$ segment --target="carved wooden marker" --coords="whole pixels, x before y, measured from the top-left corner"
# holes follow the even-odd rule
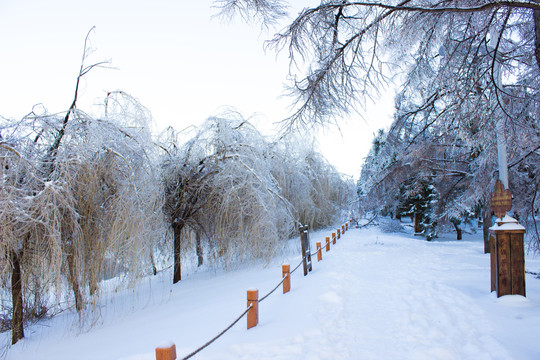
[[[505,189],[503,184],[497,179],[494,192],[492,199],[491,205],[491,209],[494,213],[497,218],[503,218],[506,214],[506,212],[511,210],[512,204],[512,200],[511,193],[509,189]]]

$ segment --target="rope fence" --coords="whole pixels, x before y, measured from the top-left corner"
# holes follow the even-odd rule
[[[318,255],[318,261],[322,261],[321,252],[322,250],[321,243],[317,243],[317,250],[311,254],[310,249],[309,241],[307,233],[307,226],[301,227],[302,258],[298,265],[289,273],[289,265],[283,265],[283,273],[281,281],[271,290],[265,295],[258,300],[258,290],[247,290],[247,308],[230,324],[222,331],[210,340],[191,353],[181,359],[186,360],[191,358],[210,345],[223,335],[241,320],[244,316],[248,315],[247,324],[247,328],[250,329],[258,324],[258,304],[267,299],[272,294],[283,284],[283,293],[290,291],[290,276],[302,265],[304,265],[304,277],[311,271],[311,256]],[[176,348],[175,344],[156,347],[156,360],[173,360],[177,359],[176,354]],[[336,245],[336,239],[340,239],[340,234],[344,234],[348,229],[350,221],[337,229],[337,234],[332,232],[332,242]],[[330,250],[330,237],[326,237],[326,251]]]

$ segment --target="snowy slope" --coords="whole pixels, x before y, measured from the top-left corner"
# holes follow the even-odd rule
[[[451,241],[452,235],[429,243],[408,233],[386,234],[375,228],[348,231],[328,253],[323,250],[323,261],[318,263],[314,258],[313,272],[305,278],[300,267],[292,276],[292,291],[283,295],[280,288],[260,305],[260,325],[247,331],[245,318],[222,337],[193,359],[540,359],[540,280],[527,274],[527,297],[507,296],[498,299],[490,292],[489,255],[484,255],[481,234],[466,235],[462,241]],[[246,289],[257,288],[263,296],[281,280],[281,263],[299,264],[298,246],[293,244],[289,255],[274,261],[268,266],[256,265],[225,273],[209,271],[194,273],[175,286],[169,285],[170,273],[150,280],[134,292],[117,294],[103,310],[99,321],[86,331],[77,330],[74,314],[64,314],[52,320],[27,329],[27,338],[8,350],[6,359],[79,359],[121,359],[130,360],[155,359],[155,347],[164,341],[175,342],[179,360],[210,339],[232,322],[246,308]],[[540,267],[540,258],[527,257],[526,269],[536,272]],[[311,242],[322,241],[328,232],[311,233]],[[7,342],[9,334],[2,334],[2,341]]]

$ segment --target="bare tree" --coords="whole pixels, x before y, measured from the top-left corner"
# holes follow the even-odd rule
[[[287,48],[291,62],[291,73],[293,80],[289,89],[295,100],[296,110],[287,121],[289,126],[302,124],[325,123],[334,117],[339,117],[349,112],[368,98],[375,97],[381,87],[390,81],[396,72],[409,72],[408,64],[415,64],[419,59],[413,53],[428,55],[438,51],[445,38],[450,39],[453,27],[467,19],[476,37],[488,39],[491,33],[499,34],[500,40],[507,43],[506,56],[500,60],[504,66],[520,66],[533,70],[533,76],[538,77],[540,41],[535,35],[538,31],[540,6],[537,2],[505,1],[492,2],[480,1],[450,1],[406,0],[399,2],[323,1],[320,5],[304,9],[283,31],[268,43],[277,50]],[[219,1],[225,9],[234,8],[245,14],[255,9],[258,2],[245,0],[241,3],[251,5],[248,12],[247,7],[232,6],[237,1]],[[471,57],[462,65],[465,69],[474,64]],[[493,61],[488,57],[483,57],[490,65]],[[269,9],[259,12],[262,17]],[[476,46],[478,50],[482,45],[479,41]],[[530,63],[533,58],[537,60],[536,64]],[[511,19],[504,20],[512,12]]]

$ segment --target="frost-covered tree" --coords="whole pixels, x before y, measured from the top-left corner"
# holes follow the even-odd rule
[[[210,118],[199,127],[183,135],[186,139],[183,144],[177,136],[169,143],[162,166],[165,191],[165,211],[174,235],[174,282],[180,281],[182,252],[192,247],[193,237],[191,233],[195,232],[197,254],[200,264],[203,248],[211,261],[225,266],[255,258],[271,258],[279,249],[282,241],[292,236],[299,225],[307,224],[312,228],[334,225],[351,200],[353,187],[314,150],[313,146],[300,139],[272,141],[257,131],[250,122],[236,113],[232,112],[222,116]]]
[[[173,284],[181,280],[181,258],[183,243],[181,237],[185,237],[189,228],[199,231],[202,226],[199,222],[198,214],[204,206],[207,199],[207,193],[210,189],[212,180],[217,170],[215,155],[207,153],[197,137],[189,141],[185,144],[181,144],[177,133],[172,129],[168,129],[168,134],[166,154],[162,164],[162,179],[165,200],[163,209],[173,233]],[[196,250],[201,251],[199,245]]]
[[[333,114],[339,116],[354,109],[356,105],[377,94],[380,86],[384,86],[397,71],[407,73],[411,71],[408,65],[412,64],[414,68],[422,69],[434,54],[438,54],[442,45],[452,43],[461,45],[447,49],[446,61],[461,60],[462,74],[471,73],[481,62],[494,73],[492,58],[488,54],[496,50],[504,50],[498,61],[502,64],[503,71],[517,67],[528,74],[531,80],[538,79],[540,63],[540,4],[532,1],[447,1],[413,0],[375,2],[341,1],[325,0],[303,9],[290,24],[269,42],[277,49],[287,48],[291,63],[292,82],[290,89],[296,100],[297,110],[289,119],[290,123],[327,123]],[[284,0],[219,0],[217,4],[222,7],[224,14],[238,13],[249,19],[259,16],[270,19],[282,16],[284,8],[289,3]],[[459,79],[452,79],[457,87],[467,91],[466,84]],[[496,78],[492,76],[486,80],[494,84]],[[491,49],[486,43],[493,39]],[[537,88],[533,80],[529,85]],[[464,57],[459,54],[464,52],[469,55]]]
[[[334,225],[343,215],[343,211],[347,209],[355,197],[354,190],[354,185],[351,180],[344,177],[315,150],[314,140],[296,135],[291,134],[282,140],[276,147],[277,156],[273,158],[272,172],[277,180],[285,198],[291,203],[295,212],[295,219],[300,224],[308,225],[310,229],[316,229]]]
[[[529,183],[528,187],[512,188],[516,198],[516,212],[521,213],[528,209],[526,218],[533,219],[538,212],[537,194],[529,189],[538,189],[538,120],[540,65],[540,4],[530,1],[449,1],[405,0],[379,2],[323,1],[301,11],[293,21],[269,43],[278,49],[287,48],[291,59],[292,82],[289,90],[295,99],[296,111],[287,121],[288,126],[319,123],[324,124],[349,112],[367,99],[376,96],[380,87],[395,79],[396,74],[405,75],[403,90],[397,100],[396,119],[386,141],[394,144],[391,157],[381,161],[394,163],[376,183],[394,193],[409,170],[418,170],[420,176],[432,176],[434,170],[441,186],[439,212],[451,219],[480,202],[486,208],[495,177],[496,133],[509,144],[509,161],[511,172],[510,185]],[[234,1],[221,1],[228,13],[232,8],[244,13],[257,12],[254,0]],[[265,1],[263,14],[275,9],[276,16],[286,1]],[[515,170],[524,162],[521,173]]]
[[[73,104],[65,116],[47,114],[44,110],[38,113],[38,108],[21,120],[2,119],[0,131],[1,190],[0,205],[0,266],[3,286],[11,277],[12,343],[23,337],[23,317],[29,318],[36,312],[43,314],[49,301],[47,294],[55,293],[58,299],[65,293],[62,286],[64,278],[69,283],[77,310],[82,312],[88,299],[99,295],[99,283],[108,276],[123,274],[128,281],[142,275],[144,264],[149,264],[153,238],[162,218],[155,209],[160,207],[160,189],[155,185],[152,150],[147,123],[151,118],[128,112],[131,106],[139,103],[124,94],[109,94],[107,110],[109,118],[103,117],[95,118],[79,110]]]

